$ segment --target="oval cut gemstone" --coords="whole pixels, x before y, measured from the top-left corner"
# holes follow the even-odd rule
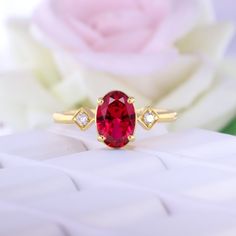
[[[103,98],[103,103],[100,105],[98,105],[96,119],[98,134],[104,138],[104,143],[109,146],[113,148],[120,148],[126,145],[129,141],[129,137],[133,135],[134,133],[136,121],[135,109],[133,104],[128,102],[129,97],[125,93],[118,91],[113,91],[106,94]]]

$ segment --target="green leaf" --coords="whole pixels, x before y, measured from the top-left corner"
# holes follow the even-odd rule
[[[225,128],[221,130],[221,132],[229,134],[236,135],[236,118],[230,122]]]

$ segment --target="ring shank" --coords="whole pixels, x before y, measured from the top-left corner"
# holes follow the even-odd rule
[[[67,112],[61,113],[55,113],[53,114],[53,118],[54,122],[58,123],[67,124],[73,124],[74,122],[74,118],[77,112],[77,110],[72,110]],[[171,122],[176,120],[177,118],[177,112],[172,111],[164,109],[154,109],[154,110],[158,115],[158,122]],[[95,114],[95,110],[94,109],[90,109],[91,113],[92,111],[94,115]],[[137,112],[138,115],[140,110],[141,111],[143,109],[139,109]]]
[[[158,121],[159,122],[171,122],[176,120],[177,118],[177,112],[172,111],[170,110],[158,109],[154,109],[156,113],[157,113],[159,118]]]
[[[54,122],[58,123],[67,124],[73,124],[74,122],[73,117],[74,119],[74,114],[64,113],[55,113],[54,112],[53,117]]]

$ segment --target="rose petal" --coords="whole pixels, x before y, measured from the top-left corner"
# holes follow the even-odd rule
[[[10,124],[16,128],[28,127],[29,125],[28,115],[31,110],[37,111],[39,113],[43,113],[48,117],[47,121],[51,120],[51,114],[57,110],[64,110],[65,108],[62,103],[59,103],[57,99],[47,90],[41,85],[35,77],[28,71],[15,71],[11,71],[0,74],[0,114],[1,120],[5,121],[8,124]],[[41,119],[40,124],[44,123]],[[14,94],[14,96],[10,96],[10,94]]]
[[[94,49],[99,52],[100,51],[104,53],[106,52],[111,53],[123,53],[121,52],[128,53],[134,53],[141,50],[147,42],[153,32],[149,29],[143,29],[145,30],[140,30],[128,32],[126,32],[105,38],[100,44],[96,42],[96,45],[93,45]]]
[[[92,1],[72,0],[65,1],[61,0],[49,0],[47,1],[43,1],[34,14],[33,17],[34,24],[37,29],[45,34],[46,32],[48,38],[55,41],[55,42],[68,50],[75,51],[73,50],[82,51],[90,51],[89,43],[96,41],[101,41],[102,37],[93,29],[90,26],[86,21],[91,15],[95,15],[105,11],[114,11],[120,9],[132,8],[136,7],[136,0],[127,0],[111,1],[103,0],[96,4]]]
[[[196,29],[179,41],[177,43],[177,47],[179,48],[181,53],[195,53],[207,55],[211,57],[213,59],[221,59],[223,56],[229,43],[233,36],[234,28],[232,24],[224,23],[218,23],[218,24],[203,26]]]
[[[159,98],[168,91],[174,88],[178,84],[184,81],[189,75],[198,63],[196,59],[189,56],[182,56],[172,52],[165,52],[155,55],[144,55],[140,56],[119,54],[115,57],[112,55],[105,54],[99,55],[98,54],[88,57],[88,54],[84,55],[80,55],[87,69],[95,71],[102,71],[108,74],[108,77],[115,77],[117,81],[120,80],[120,83],[125,84],[150,100],[155,100]],[[83,76],[85,81],[92,80],[93,84],[99,87],[102,81],[103,85],[108,82],[109,85],[109,80],[105,82],[93,76],[91,77],[87,74]]]
[[[235,106],[236,108],[236,95],[235,90],[236,84],[234,79],[228,78],[221,78],[221,80],[216,83],[211,89],[208,93],[206,93],[195,102],[189,109],[182,113],[177,121],[171,125],[171,128],[176,129],[183,129],[193,127],[198,127],[216,130],[222,129],[229,121],[235,117],[236,113]],[[224,104],[223,106],[219,104]]]
[[[65,21],[67,24],[70,29],[71,27],[71,31],[78,35],[77,36],[77,37],[83,39],[87,45],[89,45],[91,48],[94,42],[100,43],[104,41],[104,38],[92,28],[85,24],[69,16],[69,17],[65,19]],[[77,49],[80,51],[83,49],[81,48],[74,48]]]
[[[226,75],[229,77],[233,77],[236,78],[236,58],[234,57],[228,57],[224,59],[221,63],[219,67],[219,71],[221,71]]]
[[[172,61],[177,59],[178,55],[177,51],[173,48],[166,51],[161,52],[158,54],[147,54],[139,55],[132,53],[118,53],[114,54],[106,53],[82,53],[78,55],[73,54],[77,60],[83,64],[94,69],[116,74],[121,75],[140,75],[140,76],[153,73],[157,70],[155,69],[162,67]]]
[[[103,87],[106,88],[106,84],[113,89],[117,87],[112,87],[113,83],[112,79],[115,79],[122,89],[126,84],[126,87],[131,87],[135,94],[138,93],[146,99],[150,101],[155,100],[163,96],[167,92],[173,89],[177,85],[186,80],[198,64],[198,60],[190,56],[182,56],[173,51],[171,52],[163,52],[156,55],[144,55],[139,57],[133,54],[128,55],[126,54],[118,54],[117,56],[106,54],[92,54],[90,60],[94,60],[94,64],[90,63],[84,62],[82,67],[66,53],[58,53],[58,51],[54,56],[63,78],[67,78],[76,77],[79,81],[83,77],[84,82],[92,85],[92,88],[89,84],[87,90],[95,89],[97,93],[97,87]],[[111,84],[108,79],[102,80],[106,73],[108,74],[104,77],[111,77]],[[79,55],[85,60],[87,55]],[[94,101],[94,96],[90,96]],[[91,90],[93,94],[95,90]],[[101,86],[101,81],[103,85]]]
[[[146,52],[157,52],[160,50],[170,47],[177,40],[189,32],[197,25],[201,23],[204,19],[211,22],[213,17],[208,15],[208,13],[211,12],[205,9],[210,9],[209,1],[197,0],[183,0],[180,5],[177,0],[175,7],[172,12],[162,23],[153,36],[149,43],[144,50]],[[204,18],[205,13],[207,16]]]
[[[184,109],[190,108],[191,106],[197,98],[207,91],[212,84],[214,79],[215,74],[215,70],[214,66],[212,66],[206,63],[203,63],[190,77],[190,78],[183,83],[178,86],[168,94],[160,101],[157,104],[158,107],[167,107],[174,110],[180,111]]]
[[[29,21],[26,19],[13,18],[8,21],[7,27],[9,35],[11,49],[13,53],[12,53],[17,64],[18,64],[23,68],[31,69],[33,73],[44,86],[49,87],[60,80],[60,77],[56,68],[50,51],[37,42],[35,40],[30,33],[29,26]]]
[[[145,13],[149,16],[156,21],[162,20],[165,17],[170,13],[171,8],[173,4],[173,0],[164,0],[166,1],[160,0],[139,0],[135,2],[138,4],[139,9],[140,9]]]
[[[92,16],[98,15],[105,12],[110,12],[121,11],[127,9],[137,9],[137,0],[101,0],[97,1],[85,0],[48,0],[48,5],[50,5],[59,9],[62,15],[70,13],[71,16],[77,18],[77,20],[81,20],[85,21],[89,20]]]
[[[50,46],[54,44],[60,45],[66,49],[70,51],[79,50],[86,50],[90,51],[90,47],[87,44],[82,37],[78,37],[78,34],[69,27],[64,20],[65,15],[60,15],[56,10],[53,5],[54,1],[43,1],[39,8],[35,12],[33,16],[33,20],[35,29],[40,40],[42,40],[47,43],[53,41]],[[89,31],[89,35],[83,37],[91,37],[91,31]],[[85,34],[85,28],[83,32]]]
[[[136,10],[129,10],[125,9],[127,10],[112,12],[106,12],[102,14],[93,16],[89,19],[88,23],[103,35],[107,36],[121,33],[126,32],[135,31],[148,28],[152,26],[153,22],[151,18],[140,11]]]
[[[82,101],[86,100],[87,96],[87,89],[84,85],[82,79],[79,79],[79,77],[78,73],[74,73],[76,74],[70,74],[70,76],[65,77],[64,80],[59,83],[52,88],[52,93],[57,97],[59,101],[57,102],[61,102],[67,107],[74,107]]]
[[[85,78],[84,82],[87,89],[87,94],[90,100],[90,102],[95,104],[98,97],[101,97],[108,92],[114,90],[119,90],[124,92],[130,95],[130,96],[134,96],[137,102],[136,103],[137,106],[144,106],[151,103],[151,100],[144,96],[143,95],[143,94],[138,91],[133,87],[128,85],[126,81],[122,81],[121,79],[116,77],[116,76],[109,74],[95,71],[90,69],[90,70],[85,69],[85,70],[81,69],[81,73],[83,77],[84,78]]]
[[[166,13],[168,4],[159,3],[155,5],[153,0],[149,0],[146,4],[134,0],[112,1],[103,0],[97,4],[93,4],[89,1],[79,1],[71,0],[67,1],[57,0],[59,1],[49,0],[42,3],[35,13],[33,18],[34,24],[37,29],[47,35],[46,41],[53,40],[66,49],[72,51],[90,51],[94,44],[97,45],[104,45],[103,39],[102,35],[130,29],[135,30],[135,28],[139,30],[145,27],[152,26],[152,29],[163,18]],[[125,45],[125,41],[122,41],[125,37],[120,36],[120,44]],[[134,41],[132,37],[132,42],[134,46],[139,38],[137,37]],[[133,48],[139,48],[140,43],[137,43],[138,46]],[[153,7],[152,11],[149,10],[152,5]],[[97,46],[95,49],[101,51]],[[143,9],[145,9],[145,14],[143,14]],[[144,42],[141,38],[140,42]],[[129,44],[124,48],[128,48]],[[85,16],[88,14],[89,18]],[[122,14],[120,17],[116,16]]]

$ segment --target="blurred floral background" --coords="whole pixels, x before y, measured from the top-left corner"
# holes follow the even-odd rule
[[[236,135],[236,39],[234,35],[236,23],[236,3],[232,0],[165,0],[48,0],[44,1],[36,0],[21,0],[17,2],[12,0],[0,0],[0,120],[2,130],[13,131],[50,125],[52,112],[78,107],[82,105],[94,106],[96,99],[112,89],[120,89],[135,97],[137,102],[137,106],[152,104],[158,107],[177,110],[180,114],[178,121],[169,126],[169,130],[179,130],[188,128],[197,127],[220,131]]]

